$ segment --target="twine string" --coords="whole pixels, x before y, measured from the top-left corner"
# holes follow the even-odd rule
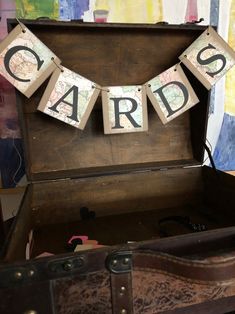
[[[175,67],[174,71],[177,71],[178,66],[180,66],[180,65],[183,61],[184,60],[179,60],[181,61],[177,63]],[[187,58],[187,55],[182,56],[185,58]]]
[[[14,174],[12,179],[15,184],[16,186],[17,184],[17,182],[15,180],[18,173],[21,168],[23,159],[20,153],[15,144],[15,139],[13,136],[13,146],[16,151],[19,158],[19,165],[17,169]]]
[[[60,72],[64,72],[64,71],[63,67],[62,67],[55,62],[55,58],[53,56],[51,59],[54,64],[62,71]]]
[[[105,89],[97,86],[96,85],[92,85],[92,89],[93,88],[103,91],[110,92],[110,90],[109,89]]]
[[[23,26],[23,22],[22,24],[18,18],[16,18],[16,19],[19,24],[21,28],[23,33],[27,32],[26,31],[26,30]]]

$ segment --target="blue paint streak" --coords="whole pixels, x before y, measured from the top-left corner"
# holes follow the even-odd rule
[[[210,17],[210,25],[217,26],[218,26],[219,20],[219,0],[211,0]],[[209,115],[213,114],[215,109],[215,89],[216,88],[212,87],[210,96],[210,100]]]
[[[211,0],[210,18],[210,25],[217,26],[218,26],[219,22],[219,0]]]
[[[213,155],[216,167],[220,170],[227,170],[225,171],[234,170],[235,168],[235,117],[225,113],[221,130],[219,138]]]
[[[60,19],[63,20],[75,20],[82,19],[84,12],[89,10],[89,0],[60,0]]]

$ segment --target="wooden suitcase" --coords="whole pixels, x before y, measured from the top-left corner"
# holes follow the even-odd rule
[[[21,314],[134,313],[226,313],[235,310],[235,201],[234,196],[235,178],[211,168],[202,167],[210,94],[185,67],[184,69],[201,103],[164,126],[149,102],[148,107],[149,131],[140,133],[104,135],[100,97],[83,132],[37,111],[37,107],[48,82],[44,83],[29,100],[17,93],[24,144],[29,184],[17,216],[3,251],[3,260],[0,266],[0,314]],[[141,84],[178,62],[178,57],[206,28],[202,26],[186,25],[156,25],[100,24],[45,21],[23,21],[27,27],[61,58],[63,65],[96,82],[102,86]],[[66,244],[70,236],[84,234],[104,245],[100,248],[75,253],[67,251]],[[28,245],[30,231],[33,230],[33,246],[30,259],[25,261]],[[34,258],[43,252],[51,252],[56,255],[40,258]],[[9,20],[10,29],[16,25],[16,20]]]

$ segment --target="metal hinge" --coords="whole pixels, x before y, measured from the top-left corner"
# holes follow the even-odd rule
[[[106,266],[108,270],[112,273],[118,274],[121,273],[126,273],[131,271],[132,269],[132,252],[128,251],[121,251],[112,253],[107,257],[106,262]]]

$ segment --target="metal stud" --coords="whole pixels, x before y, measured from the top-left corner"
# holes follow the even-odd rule
[[[112,262],[112,266],[116,267],[115,266],[117,265],[118,262],[115,258]]]
[[[36,314],[38,313],[34,310],[31,310],[24,312],[24,314]]]
[[[73,266],[73,265],[70,261],[66,261],[63,266],[64,270],[68,271],[72,270]]]
[[[19,270],[17,273],[16,271],[14,275],[15,279],[19,280],[22,279],[23,276],[21,272]]]
[[[127,265],[129,263],[130,259],[129,258],[125,258],[123,262],[123,264]]]
[[[121,286],[120,291],[120,296],[123,296],[126,290],[126,287],[125,286]]]
[[[120,313],[123,314],[127,314],[127,310],[126,309],[122,309]]]
[[[35,271],[31,269],[30,271],[29,269],[28,276],[30,277],[34,276],[35,272]]]

